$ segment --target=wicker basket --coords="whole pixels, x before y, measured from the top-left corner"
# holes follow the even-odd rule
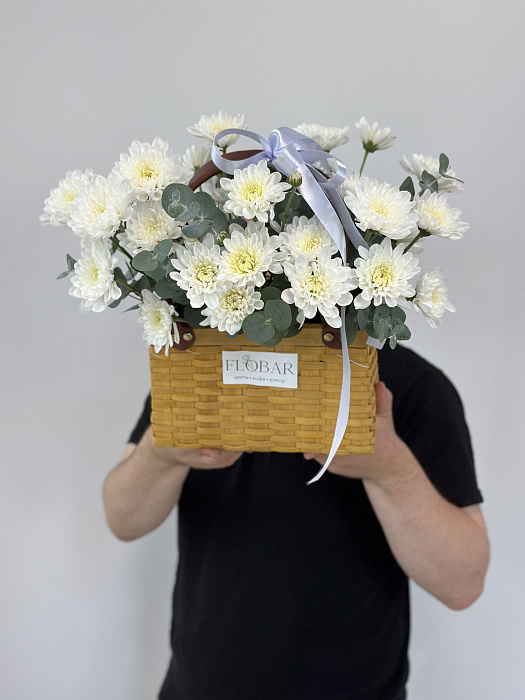
[[[296,337],[284,340],[271,350],[252,343],[244,335],[228,341],[216,328],[188,329],[183,337],[192,337],[191,344],[182,350],[171,348],[168,357],[162,352],[157,354],[150,348],[153,441],[156,445],[189,448],[210,447],[237,450],[328,453],[332,443],[339,403],[343,362],[337,331],[320,324],[307,324]],[[359,332],[356,341],[349,346],[351,365],[351,401],[348,428],[337,453],[344,454],[373,452],[375,436],[375,397],[374,388],[378,375],[376,350],[366,344],[367,336]],[[298,353],[298,389],[222,383],[222,350],[253,352]]]

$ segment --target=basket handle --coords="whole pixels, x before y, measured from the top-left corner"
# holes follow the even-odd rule
[[[195,172],[188,185],[194,191],[204,183],[214,176],[219,174],[221,171],[211,159]],[[243,160],[251,157],[263,151],[260,149],[258,150],[244,150],[231,152],[224,155],[223,157],[229,160]]]

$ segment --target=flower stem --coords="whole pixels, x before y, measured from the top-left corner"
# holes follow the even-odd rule
[[[295,194],[297,187],[296,185],[292,185],[292,188],[290,192],[290,196],[286,204],[285,209],[283,215],[281,226],[281,232],[284,231],[285,224],[287,216],[288,211],[292,200]]]
[[[116,234],[111,237],[112,241],[118,250],[119,250],[124,254],[132,261],[133,257],[123,246],[121,246],[117,239]]]
[[[119,284],[131,290],[131,292],[135,293],[135,294],[139,300],[143,300],[138,289],[132,286],[125,281],[117,277],[114,277],[115,281]]]
[[[422,237],[425,235],[425,231],[419,231],[418,235],[414,238],[404,250],[404,254]]]
[[[365,152],[362,163],[360,169],[359,173],[359,177],[361,177],[366,161],[368,156],[369,152],[368,150],[365,150]]]

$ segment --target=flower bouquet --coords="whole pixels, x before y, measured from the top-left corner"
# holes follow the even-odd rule
[[[71,276],[70,294],[80,299],[83,308],[99,312],[131,299],[139,302],[126,310],[138,309],[146,340],[151,347],[153,433],[156,444],[234,449],[324,452],[372,452],[374,437],[374,383],[377,379],[376,347],[410,338],[405,311],[413,306],[435,328],[446,310],[453,311],[440,269],[421,273],[416,253],[426,236],[459,239],[468,228],[443,194],[463,189],[445,154],[436,159],[415,154],[400,163],[409,174],[399,188],[363,175],[368,154],[391,147],[396,136],[363,118],[356,124],[365,153],[359,170],[350,174],[330,150],[348,141],[349,128],[331,128],[308,124],[274,130],[268,140],[248,130],[241,115],[235,118],[222,111],[202,119],[187,131],[206,142],[201,149],[193,145],[181,157],[158,137],[151,143],[133,142],[127,154],[123,154],[107,178],[89,171],[70,171],[46,201],[41,221],[54,225],[67,224],[80,239],[80,259],[67,256],[67,269],[58,278]],[[241,134],[257,142],[258,149],[232,152],[228,150]]]

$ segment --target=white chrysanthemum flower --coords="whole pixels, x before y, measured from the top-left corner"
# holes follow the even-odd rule
[[[128,220],[132,213],[131,203],[133,195],[133,191],[127,181],[113,173],[107,178],[97,175],[92,183],[87,185],[79,191],[72,205],[68,224],[76,234],[84,238],[100,239],[109,237],[116,231],[122,221]]]
[[[221,178],[221,187],[228,192],[228,198],[224,205],[223,211],[249,219],[257,218],[259,221],[266,222],[273,217],[273,205],[283,200],[286,192],[291,186],[288,182],[281,182],[281,174],[277,172],[271,173],[265,160],[261,160],[256,164],[252,164],[243,169],[235,169],[233,179]]]
[[[347,142],[350,139],[348,135],[350,127],[348,126],[342,128],[334,127],[328,127],[316,124],[303,123],[294,128],[296,131],[317,142],[323,150],[329,152],[334,148]]]
[[[422,196],[417,198],[416,209],[419,218],[418,225],[420,229],[431,234],[456,240],[462,237],[469,227],[467,223],[460,221],[461,211],[455,208],[452,208],[448,205],[445,194],[433,193],[427,189]]]
[[[448,289],[442,272],[439,268],[424,273],[417,282],[416,287],[416,296],[412,300],[415,307],[420,310],[431,327],[436,328],[440,321],[446,311],[455,312],[455,308],[450,302],[448,298]]]
[[[121,297],[121,291],[114,279],[114,269],[117,263],[117,257],[112,257],[106,241],[93,240],[83,246],[81,259],[74,264],[74,274],[71,280],[73,286],[69,289],[69,294],[82,300],[82,309],[90,309],[95,312],[101,312],[112,302]]]
[[[343,266],[341,258],[331,258],[330,246],[325,246],[316,261],[309,261],[305,255],[301,255],[295,259],[294,263],[284,262],[283,266],[286,274],[291,284],[291,288],[285,289],[280,296],[287,304],[295,304],[302,313],[298,320],[302,322],[302,315],[307,318],[313,318],[318,311],[322,314],[328,324],[334,327],[341,327],[341,319],[336,305],[345,306],[352,304],[352,297],[351,290],[356,288],[353,278],[353,269]]]
[[[285,231],[281,233],[281,251],[285,253],[292,261],[300,255],[304,255],[309,262],[318,259],[320,252],[324,247],[328,246],[332,255],[339,251],[336,244],[328,232],[316,216],[309,219],[306,216],[294,217],[291,224],[287,225]]]
[[[182,165],[184,172],[184,182],[189,182],[197,170],[201,168],[204,164],[210,160],[211,154],[211,148],[208,146],[197,147],[196,145],[191,145],[185,152],[182,157]]]
[[[184,177],[180,155],[174,154],[169,147],[168,143],[157,137],[151,144],[133,141],[129,149],[129,154],[121,154],[120,159],[115,165],[112,172],[116,173],[120,178],[128,180],[134,189],[136,200],[145,201],[149,198],[155,200],[160,199],[163,190],[168,184],[181,181]]]
[[[440,191],[451,192],[458,192],[464,190],[464,183],[456,179],[445,178],[439,174],[439,159],[419,154],[413,154],[409,159],[405,155],[400,163],[404,170],[410,174],[416,176],[419,182],[421,180],[422,172],[426,170],[431,175],[438,180],[438,186]],[[457,178],[456,174],[450,167],[447,173],[453,178]]]
[[[279,235],[270,236],[265,225],[254,221],[249,221],[245,230],[237,224],[230,225],[230,236],[224,239],[223,244],[226,249],[221,256],[219,279],[231,282],[237,285],[253,285],[261,288],[265,282],[265,272],[269,271],[275,274],[282,272],[281,261],[285,259],[285,253],[276,251],[282,242]]]
[[[354,280],[362,291],[354,300],[354,304],[357,309],[367,308],[373,300],[375,306],[385,303],[390,307],[396,306],[409,297],[413,296],[415,291],[408,281],[420,271],[417,259],[410,253],[404,253],[404,245],[398,245],[393,251],[390,239],[386,238],[379,244],[373,244],[368,251],[360,245],[358,251],[360,257],[355,260]]]
[[[75,170],[67,173],[64,179],[60,181],[58,187],[52,190],[44,205],[44,212],[40,217],[40,221],[45,224],[56,225],[63,225],[68,223],[70,216],[71,208],[80,190],[87,185],[93,182],[95,175],[92,170],[88,169],[84,173],[79,170]]]
[[[220,110],[219,113],[215,113],[210,116],[202,115],[198,123],[193,126],[187,128],[188,132],[193,135],[202,138],[211,143],[213,143],[216,134],[225,129],[233,128],[246,129],[247,127],[244,123],[244,115],[240,114],[235,117],[230,115],[224,110]],[[238,138],[238,134],[230,134],[221,138],[217,145],[221,148],[225,148],[236,142]]]
[[[356,187],[359,183],[362,184],[366,182],[371,183],[374,185],[380,185],[379,181],[369,177],[365,175],[361,175],[357,172],[353,172],[355,173],[348,174],[338,191],[341,197],[344,199],[344,197],[350,194],[356,195],[355,194]]]
[[[365,150],[371,153],[379,150],[383,150],[392,146],[397,136],[393,135],[390,128],[380,128],[377,122],[369,125],[366,117],[362,117],[355,125],[359,129],[361,141]]]
[[[210,326],[224,332],[225,331],[232,335],[236,333],[241,329],[244,319],[255,311],[263,308],[264,304],[258,291],[255,291],[252,285],[238,287],[234,286],[221,293],[218,297],[218,305],[214,308],[205,308],[202,313],[207,318],[199,324],[202,326]]]
[[[124,232],[119,234],[120,242],[135,255],[144,250],[152,251],[159,242],[165,239],[175,239],[181,236],[182,230],[172,218],[166,214],[160,202],[139,202],[136,206]]]
[[[171,258],[172,264],[176,271],[170,273],[170,277],[177,282],[180,288],[186,290],[190,305],[195,308],[199,308],[205,305],[214,309],[218,303],[218,295],[228,287],[228,283],[218,278],[221,260],[220,249],[216,243],[212,233],[208,233],[202,241],[186,242],[184,247],[176,242],[173,247],[177,254],[177,258]]]
[[[386,183],[379,183],[375,180],[359,178],[354,187],[354,192],[349,192],[344,198],[344,202],[356,218],[356,226],[363,231],[371,229],[380,233],[394,240],[410,239],[417,230],[418,215],[414,210],[414,205],[409,192],[403,191]]]
[[[169,348],[173,346],[174,342],[178,343],[180,338],[177,326],[173,319],[175,308],[166,301],[161,299],[148,290],[142,290],[142,301],[140,304],[140,315],[137,321],[144,324],[143,339],[147,341],[149,345],[153,345],[155,353],[159,353],[164,346],[165,348],[165,353],[167,357],[169,353]]]

